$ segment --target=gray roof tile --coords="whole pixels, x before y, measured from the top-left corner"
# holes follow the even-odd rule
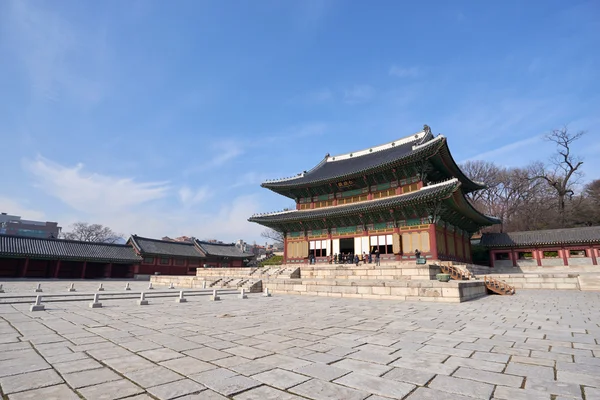
[[[187,242],[168,241],[141,237],[133,234],[130,239],[139,250],[141,254],[146,255],[171,256],[193,258],[203,258],[203,256],[193,243]]]
[[[142,258],[137,255],[131,246],[120,244],[109,244],[56,239],[50,239],[5,235],[0,235],[0,257],[16,257],[49,258],[67,260],[72,260],[123,263],[139,262]]]
[[[204,253],[208,256],[239,257],[237,258],[248,257],[252,257],[255,255],[251,253],[245,253],[243,252],[233,244],[214,243],[196,240],[196,243]]]
[[[479,244],[486,247],[516,247],[542,245],[578,244],[595,243],[600,243],[600,226],[594,226],[592,227],[585,227],[532,231],[528,231],[504,233],[484,233]]]

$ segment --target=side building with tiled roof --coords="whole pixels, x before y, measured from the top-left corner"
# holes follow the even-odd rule
[[[379,256],[382,261],[414,260],[416,251],[428,259],[471,261],[470,236],[482,227],[500,223],[498,219],[482,214],[472,207],[464,194],[485,188],[485,184],[472,181],[460,169],[450,154],[446,138],[442,134],[434,137],[426,124],[421,132],[381,145],[350,153],[334,156],[327,155],[313,168],[292,177],[264,182],[261,186],[294,200],[297,205],[294,210],[253,215],[249,220],[282,232],[285,238],[284,261],[288,263],[325,262],[338,262],[341,254],[344,262],[350,254]]]
[[[523,267],[550,267],[596,265],[600,256],[600,226],[585,227],[503,233],[484,233],[481,238],[480,245],[489,249],[490,255],[490,266],[498,268]]]
[[[85,279],[90,278],[125,278],[132,277],[142,258],[130,246],[121,244],[109,244],[57,239],[36,238],[10,235],[0,235],[0,277]]]
[[[180,275],[196,275],[196,269],[202,265],[205,258],[194,243],[188,242],[147,238],[135,235],[132,235],[126,243],[134,247],[135,252],[143,259],[138,267],[137,274],[151,274]]]
[[[252,253],[248,253],[244,252],[234,244],[215,243],[197,240],[196,239],[195,244],[205,258],[205,265],[208,267],[244,267],[256,256]]]

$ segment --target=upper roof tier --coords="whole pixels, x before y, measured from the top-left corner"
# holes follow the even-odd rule
[[[388,143],[354,152],[333,156],[327,155],[320,163],[310,170],[288,178],[265,181],[261,186],[275,191],[281,194],[288,195],[284,190],[299,187],[313,187],[344,179],[349,179],[362,176],[368,173],[385,170],[401,165],[425,159],[437,158],[439,162],[434,163],[436,169],[445,169],[445,178],[457,178],[461,181],[463,190],[469,192],[485,188],[484,184],[472,181],[462,172],[450,154],[447,145],[447,140],[443,135],[433,136],[429,127],[425,125],[424,130],[417,133]]]

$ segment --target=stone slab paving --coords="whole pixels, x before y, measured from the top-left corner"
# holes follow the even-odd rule
[[[516,296],[492,296],[461,304],[443,304],[279,295],[267,298],[251,293],[246,300],[225,295],[219,303],[204,297],[189,297],[187,303],[176,304],[174,298],[152,298],[148,306],[137,306],[135,299],[102,299],[103,308],[90,309],[87,302],[47,302],[45,311],[29,312],[29,304],[0,304],[0,397],[5,400],[32,399],[78,399],[279,400],[311,399],[316,400],[459,399],[600,399],[600,293],[572,291],[519,291]],[[34,292],[35,281],[2,281],[7,294]],[[70,281],[43,281],[43,293],[65,293]],[[100,281],[74,281],[78,292],[94,292]],[[126,281],[103,280],[105,291],[122,291]],[[147,282],[129,281],[132,291],[147,289]]]

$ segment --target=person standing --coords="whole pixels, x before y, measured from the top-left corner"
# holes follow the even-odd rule
[[[380,266],[380,254],[378,249],[376,249],[375,252],[375,256],[376,266]]]
[[[417,260],[421,258],[421,253],[417,248],[415,251],[415,257]]]

